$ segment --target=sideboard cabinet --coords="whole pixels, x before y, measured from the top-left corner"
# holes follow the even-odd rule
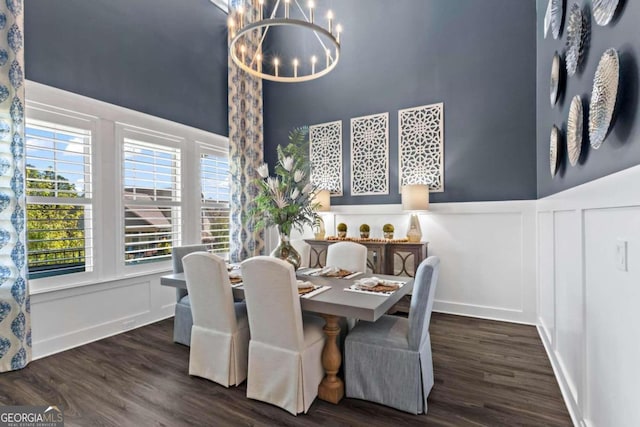
[[[366,246],[368,250],[368,266],[373,273],[390,275],[414,277],[418,266],[427,256],[428,242],[419,242],[415,243],[405,242],[366,240],[362,240],[354,242]],[[311,246],[309,266],[313,268],[324,267],[326,263],[327,248],[331,245],[341,241],[342,240],[321,240],[307,239],[306,242]]]

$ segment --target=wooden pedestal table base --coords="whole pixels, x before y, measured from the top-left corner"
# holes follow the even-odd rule
[[[337,375],[341,365],[342,359],[337,340],[340,334],[339,317],[332,315],[322,315],[326,323],[323,329],[326,336],[326,340],[322,354],[322,364],[326,374],[319,387],[318,392],[318,397],[323,400],[336,404],[344,397],[344,384],[341,378]]]

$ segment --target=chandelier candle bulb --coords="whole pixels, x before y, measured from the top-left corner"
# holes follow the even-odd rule
[[[258,72],[261,72],[262,66],[262,55],[259,53],[258,53],[255,58],[256,60],[256,68]]]
[[[239,27],[243,27],[244,25],[244,8],[245,7],[241,6],[237,9],[238,13]]]
[[[312,69],[312,74],[315,74],[315,66],[317,62],[317,58],[315,55],[311,57]]]
[[[285,19],[289,19],[290,13],[290,0],[285,0]]]
[[[299,62],[297,58],[293,60],[294,72],[294,77],[296,77],[297,79],[298,73],[298,68]]]
[[[230,17],[228,19],[228,24],[230,36],[230,38],[233,38],[235,35],[235,30],[234,32],[235,26],[234,18]]]
[[[308,3],[309,11],[309,21],[312,25],[314,22],[314,9],[315,5],[313,1],[309,1]]]
[[[280,59],[276,58],[274,59],[275,75],[277,78],[279,74],[278,73],[279,60]]]
[[[241,55],[241,59],[244,64],[245,61],[246,47],[245,45],[241,45],[240,48]]]
[[[336,27],[336,31],[337,35],[336,39],[339,44],[340,42],[340,35],[343,30],[343,29],[340,23]]]
[[[262,20],[264,15],[264,0],[258,0],[259,6],[259,20]]]
[[[329,68],[330,64],[330,57],[331,53],[329,49],[326,49],[326,67]]]
[[[333,33],[333,13],[330,9],[327,14],[328,24],[328,29],[329,33]]]

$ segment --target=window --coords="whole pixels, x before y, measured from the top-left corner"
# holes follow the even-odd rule
[[[207,245],[210,251],[214,253],[227,253],[229,249],[229,199],[230,195],[229,180],[229,165],[227,153],[203,149],[200,155],[201,206],[201,242]]]
[[[26,138],[27,249],[28,253],[28,278],[32,279],[93,270],[91,159],[91,131],[43,121],[27,119],[25,128]]]
[[[166,260],[170,259],[172,248],[181,244],[181,232],[180,149],[168,146],[144,142],[125,138],[123,145],[123,184],[125,265],[131,265]]]

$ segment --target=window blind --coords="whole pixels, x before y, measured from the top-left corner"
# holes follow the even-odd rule
[[[181,220],[180,149],[125,138],[123,146],[123,182],[124,218],[124,247],[125,264],[130,265],[171,259],[171,249],[181,243]]]

